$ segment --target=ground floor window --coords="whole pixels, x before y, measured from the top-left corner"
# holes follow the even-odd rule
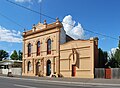
[[[28,65],[28,71],[31,71],[32,69],[31,62],[29,60]]]

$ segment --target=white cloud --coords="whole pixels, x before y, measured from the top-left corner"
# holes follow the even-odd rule
[[[116,48],[112,48],[108,53],[108,55],[110,58],[112,54],[113,56],[118,48],[117,46]]]
[[[25,2],[29,2],[29,3],[33,1],[31,0],[15,0],[15,2],[24,3]]]
[[[79,39],[84,39],[85,38],[84,34],[84,30],[80,23],[78,21],[78,25],[76,27],[75,24],[76,22],[73,20],[71,15],[67,15],[69,16],[65,16],[62,23],[63,23],[64,30],[65,30],[67,35],[68,35],[74,39],[76,40]]]
[[[115,48],[112,48],[111,51],[112,54],[116,54],[115,53],[118,48],[119,47]]]
[[[38,3],[41,3],[42,1],[43,0],[38,0]]]
[[[28,2],[29,3],[33,4],[34,0],[15,0],[15,2],[22,3]],[[43,1],[41,0],[36,0],[38,1],[35,0],[36,2],[41,3]]]
[[[1,26],[0,27],[0,41],[11,42],[21,43],[22,41],[22,39],[20,31],[16,32],[18,31],[13,30],[9,30]]]

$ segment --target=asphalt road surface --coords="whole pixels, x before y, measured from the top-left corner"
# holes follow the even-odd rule
[[[41,80],[35,79],[21,78],[8,77],[4,77],[0,76],[0,88],[120,88],[120,86],[117,86],[113,85],[115,86],[109,85],[99,85],[93,84],[95,85],[91,84],[93,85],[89,84],[81,84],[78,82],[72,82],[74,83],[69,82],[65,81],[67,82],[63,81],[59,81],[49,80],[51,79],[47,80]]]

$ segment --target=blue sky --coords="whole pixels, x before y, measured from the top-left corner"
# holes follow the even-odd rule
[[[116,38],[120,37],[119,36],[120,30],[119,32],[120,26],[120,0],[13,0],[9,0],[11,1],[37,11],[40,12],[40,1],[41,1],[42,5],[42,13],[49,16],[53,18],[59,17],[60,20],[63,21],[63,18],[65,22],[71,23],[75,26],[71,28],[67,28],[70,30],[75,34],[71,36],[73,36],[76,40],[76,33],[79,38],[86,38],[95,37],[95,36],[99,37],[99,47],[103,49],[104,50],[109,51],[113,48],[116,48],[118,44],[118,40],[109,38],[109,37],[102,36],[92,33],[86,31],[86,30],[90,30],[95,32],[103,34]],[[17,6],[10,3],[5,0],[1,0],[0,3],[0,13],[6,16],[19,24],[23,26],[24,27],[21,27],[13,23],[2,16],[0,15],[0,49],[3,49],[9,52],[10,53],[14,50],[22,50],[22,38],[21,34],[22,34],[24,28],[27,28],[25,29],[30,30],[31,29],[33,24],[37,24],[40,20],[40,15],[27,10],[23,8]],[[42,16],[42,23],[44,19],[46,19],[48,24],[49,23],[56,21],[55,20]],[[66,28],[70,26],[66,25],[64,25],[66,30],[68,30]],[[72,33],[67,33],[70,34]]]

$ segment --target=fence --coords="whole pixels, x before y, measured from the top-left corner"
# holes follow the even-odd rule
[[[103,78],[116,79],[120,79],[120,68],[95,68],[95,78]]]
[[[12,75],[22,75],[22,68],[11,68]],[[8,73],[8,69],[0,69],[1,73],[2,74],[3,74],[7,75]]]
[[[0,69],[0,74],[2,74],[2,69]]]
[[[120,77],[120,68],[111,68],[112,74],[112,78],[116,78],[119,79]]]
[[[8,73],[8,69],[2,69],[2,74],[3,74],[7,75]]]
[[[12,68],[11,70],[13,75],[22,75],[22,68]]]
[[[103,68],[95,68],[95,78],[105,78],[105,69]]]

